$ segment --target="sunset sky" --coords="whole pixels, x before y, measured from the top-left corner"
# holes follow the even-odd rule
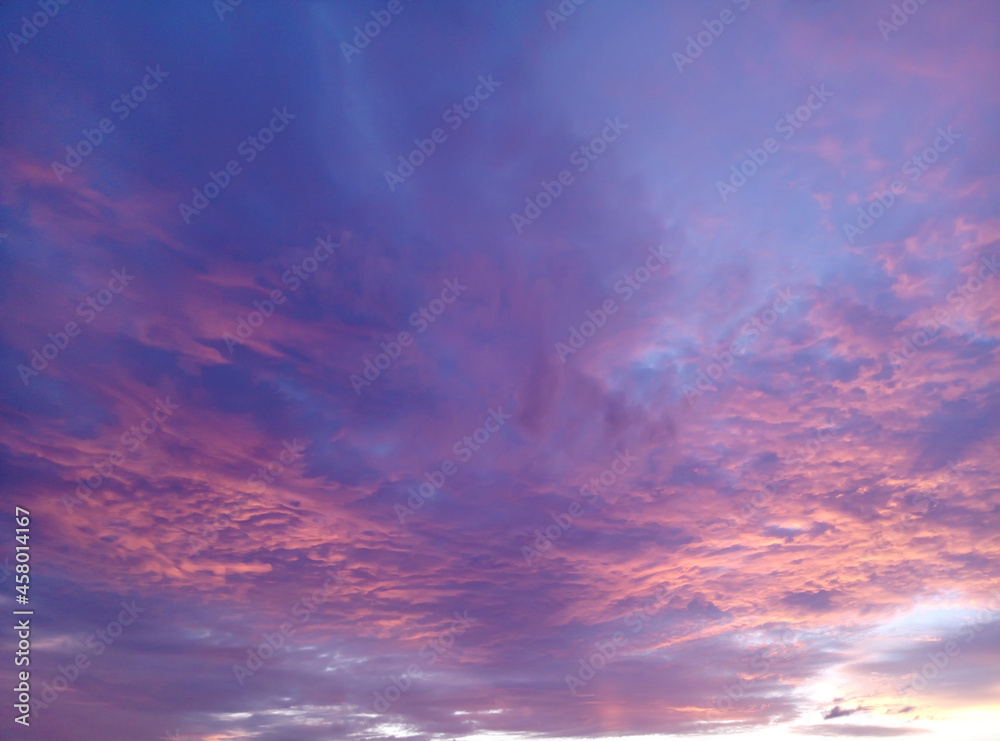
[[[424,741],[629,738],[761,741],[897,737],[944,741],[997,741],[1000,728],[1000,6],[993,0],[700,0],[696,1],[212,0],[9,0],[0,9],[0,500],[0,608],[15,622],[15,506],[30,510],[31,727],[15,723],[15,631],[2,632],[0,735],[6,739],[141,741]]]

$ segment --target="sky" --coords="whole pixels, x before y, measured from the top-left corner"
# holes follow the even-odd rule
[[[208,741],[437,741],[900,738],[995,741],[1000,723],[1000,212],[1000,7],[989,0],[642,1],[218,0],[135,1],[11,0],[0,7],[0,501],[0,606],[14,627],[1,633],[4,738]]]

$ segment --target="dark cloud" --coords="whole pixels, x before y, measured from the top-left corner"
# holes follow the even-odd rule
[[[859,707],[852,709],[842,709],[838,704],[829,711],[823,715],[823,719],[826,720],[848,716],[863,709],[864,708]]]
[[[891,737],[917,735],[932,732],[928,729],[903,728],[880,726],[839,724],[827,726],[801,726],[793,728],[793,731],[804,735],[825,736],[870,737]]]

